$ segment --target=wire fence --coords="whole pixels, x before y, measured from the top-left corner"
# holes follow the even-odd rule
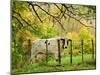
[[[59,65],[63,64],[64,61],[66,65],[67,64],[72,64],[79,61],[82,63],[84,63],[86,60],[86,58],[88,62],[88,60],[93,60],[93,62],[96,58],[95,42],[93,39],[92,39],[90,40],[69,40],[69,44],[68,48],[64,49],[65,51],[65,57],[62,57],[61,55],[60,44],[60,40],[57,41],[58,45],[58,61],[57,61]],[[45,52],[46,57],[45,60],[47,65],[50,61],[49,58],[48,45],[46,42],[46,54]],[[30,58],[31,54],[31,40],[25,40],[28,41],[27,47],[28,45],[28,50],[29,52],[30,51],[29,53],[28,51],[28,55]],[[77,56],[81,56],[79,58],[79,60]],[[87,59],[88,57],[89,59]]]
[[[86,61],[85,59],[87,59],[87,62],[88,60],[93,60],[94,61],[96,57],[96,50],[95,50],[95,44],[92,38],[91,40],[79,40],[79,41],[70,40],[70,45],[69,45],[69,48],[66,50],[66,53],[67,53],[65,57],[68,57],[71,58],[69,59],[70,64],[73,64],[73,58],[75,58],[76,57],[77,58],[77,56],[81,56],[79,57],[81,61],[81,63],[84,63]],[[58,62],[60,66],[62,62],[62,59],[63,57],[61,57],[61,52],[60,52],[60,43],[58,39]],[[48,57],[48,53],[46,53],[46,55]],[[66,61],[67,64],[68,60]],[[48,60],[48,58],[45,59]],[[76,60],[76,63],[78,60]],[[88,56],[86,56],[87,54]],[[48,61],[46,61],[48,63]],[[48,49],[45,49],[48,50]],[[48,52],[48,51],[45,51]],[[89,59],[86,58],[89,58]],[[46,48],[48,48],[46,47]],[[68,52],[67,51],[68,50]],[[70,55],[68,56],[68,55]],[[75,61],[75,59],[74,60]],[[86,42],[87,41],[87,42]],[[47,46],[47,45],[46,45]]]

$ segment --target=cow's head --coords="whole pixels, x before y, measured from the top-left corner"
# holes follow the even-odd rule
[[[62,44],[62,48],[67,48],[69,43],[70,39],[65,38],[61,38],[60,40]]]
[[[60,45],[64,49],[64,48],[67,48],[69,44],[70,39],[67,39],[67,38],[58,38],[58,39],[55,39],[55,40],[59,40],[60,41]],[[45,44],[50,45],[50,43],[52,43],[52,42],[50,42],[51,40],[48,40],[49,39],[45,40]],[[55,44],[59,42],[55,41]],[[54,40],[54,39],[53,40]],[[54,43],[54,42],[53,43]]]

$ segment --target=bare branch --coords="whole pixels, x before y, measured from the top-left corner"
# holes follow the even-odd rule
[[[96,28],[94,26],[88,26],[83,23],[81,21],[74,17],[74,16],[72,16],[67,13],[65,13],[66,15],[76,20],[77,21],[82,25],[86,27]],[[58,8],[59,10],[63,12],[60,8]],[[66,9],[69,7],[66,7]],[[59,6],[58,6],[59,7]]]
[[[68,9],[70,7],[68,7],[64,4],[61,5],[64,6],[66,9],[68,11],[75,16],[77,15],[73,13],[73,12]]]
[[[41,23],[42,21],[37,12],[35,9],[34,5],[31,5],[33,10],[40,21]]]
[[[23,26],[24,26],[22,22],[21,24],[21,21],[16,17],[12,15],[12,18],[14,18]]]
[[[49,13],[39,6],[40,5],[35,4],[35,6],[37,6],[43,11],[47,14],[54,18],[60,25],[63,30],[65,31],[65,29],[60,21],[54,16]],[[34,5],[32,3],[29,4]]]
[[[22,20],[34,30],[34,29],[31,24],[28,23],[21,15],[21,14],[13,10],[12,11],[18,15]]]
[[[62,14],[61,18],[60,19],[64,16],[65,19],[67,17],[64,15],[66,11],[67,10],[63,11],[62,12],[62,8],[60,11]],[[54,3],[55,6],[59,9],[60,9],[59,6],[58,6]],[[62,7],[63,7],[63,6],[62,5]]]
[[[94,26],[88,26],[81,22],[79,18],[78,20],[75,16],[77,15],[68,9],[70,7],[68,7],[64,4],[61,5],[64,6],[68,12],[69,12],[73,15],[71,15],[67,13],[65,13],[67,12],[62,10],[62,8],[61,10],[59,6],[54,3],[54,4],[63,14],[62,16],[66,16],[64,14],[65,14],[70,17],[74,19],[80,23],[82,25],[86,27],[95,28]],[[33,4],[36,6],[37,6],[43,11],[47,14],[55,19],[60,25],[65,32],[65,29],[62,24],[59,20],[60,19],[56,19],[58,18],[46,11],[41,7],[37,4]],[[30,5],[33,6],[33,5],[30,1]],[[71,8],[73,7],[71,6],[70,6]]]

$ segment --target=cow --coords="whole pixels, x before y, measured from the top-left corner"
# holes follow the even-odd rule
[[[49,39],[40,39],[33,41],[32,41],[31,45],[32,43],[31,52],[31,61],[34,62],[35,62],[36,59],[44,61],[44,60],[41,59],[46,58],[46,50],[48,50],[48,53],[52,53],[53,54],[56,61],[58,60],[58,39],[60,43],[60,51],[61,57],[63,57],[65,53],[64,48],[67,48],[68,44],[68,39],[66,38],[51,38]]]

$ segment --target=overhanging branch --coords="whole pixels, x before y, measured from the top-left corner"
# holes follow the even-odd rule
[[[34,5],[31,5],[33,10],[40,21],[41,23],[42,21],[37,12],[35,9]]]
[[[13,12],[19,16],[22,20],[34,30],[34,29],[31,24],[28,23],[21,15],[21,14],[13,10]]]
[[[39,6],[39,5],[36,4],[34,5],[38,7],[47,14],[52,17],[60,24],[61,28],[65,31],[65,29],[60,21],[54,16],[49,13]],[[31,2],[30,5],[33,5]]]
[[[79,20],[73,16],[72,16],[67,13],[65,13],[66,15],[74,19],[80,23],[82,25],[86,27],[95,28],[94,26],[88,26],[83,23]],[[61,12],[63,12],[59,7],[59,6],[56,5]],[[66,7],[65,7],[66,9],[68,8]],[[68,11],[68,10],[67,9],[67,11]],[[74,15],[74,14],[73,13],[73,15]]]

